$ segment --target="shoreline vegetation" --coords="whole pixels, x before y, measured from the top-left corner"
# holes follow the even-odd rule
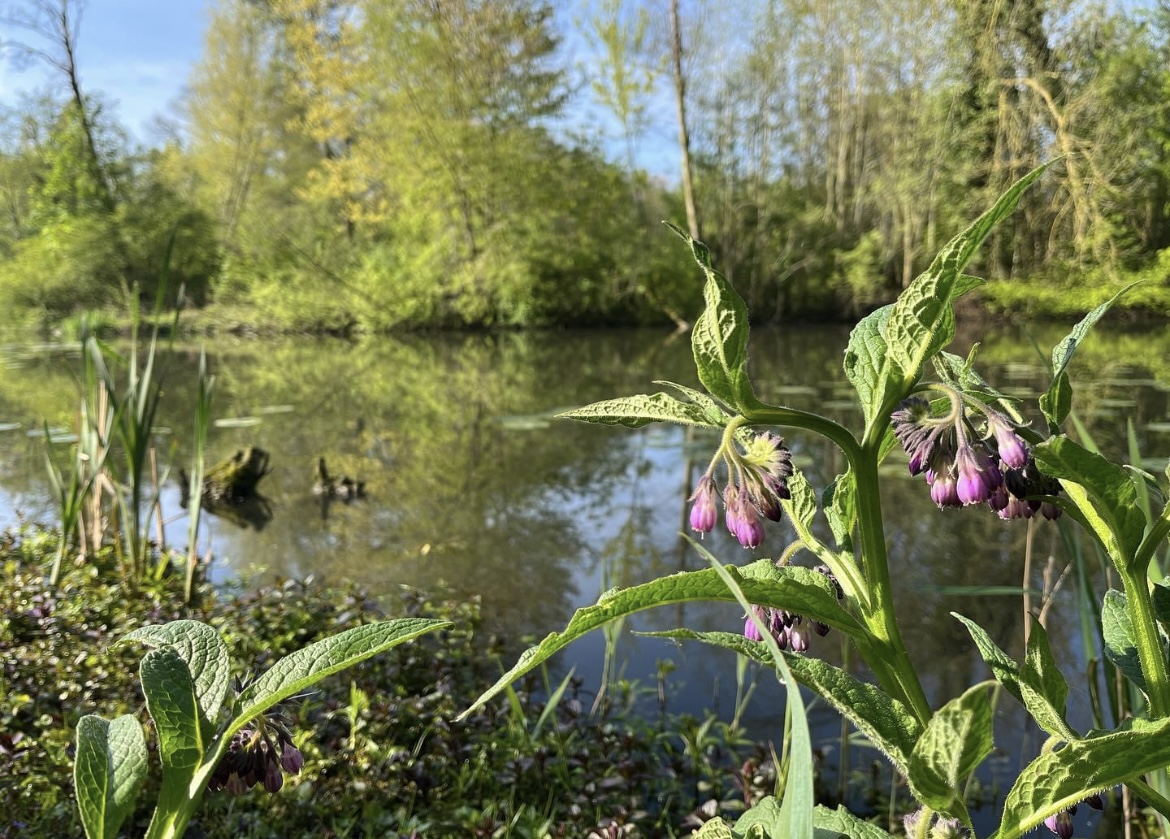
[[[2,837],[81,834],[71,787],[73,731],[82,714],[135,714],[145,719],[136,665],[141,650],[116,642],[137,628],[183,618],[207,622],[225,637],[234,660],[259,673],[278,659],[338,631],[389,617],[447,618],[455,625],[339,674],[282,709],[305,765],[280,793],[207,794],[190,832],[206,839],[269,836],[275,824],[284,836],[489,837],[503,830],[515,837],[685,836],[715,815],[733,816],[772,791],[777,775],[769,744],[753,742],[743,729],[718,719],[643,710],[653,687],[618,681],[600,698],[588,686],[550,670],[537,674],[457,725],[447,722],[465,709],[515,652],[481,624],[478,604],[404,589],[400,596],[375,600],[356,586],[327,587],[311,578],[256,587],[238,583],[214,589],[201,581],[186,604],[180,566],[162,562],[155,578],[126,583],[111,545],[65,568],[55,589],[48,585],[43,571],[57,549],[59,532],[27,524],[0,534],[0,665],[8,688],[0,698],[0,774],[14,783]],[[157,781],[151,781],[124,828],[140,836],[149,817]],[[876,780],[866,796],[882,796]]]

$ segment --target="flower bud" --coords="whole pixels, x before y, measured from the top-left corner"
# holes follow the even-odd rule
[[[701,534],[710,532],[715,526],[718,516],[716,501],[716,492],[713,481],[709,475],[704,475],[690,499],[693,503],[690,512],[690,525],[691,529]]]

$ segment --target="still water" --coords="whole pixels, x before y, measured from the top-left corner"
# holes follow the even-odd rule
[[[315,576],[326,581],[354,580],[382,594],[404,585],[481,597],[487,626],[516,642],[562,628],[575,608],[592,603],[603,590],[705,565],[681,538],[688,493],[716,447],[714,434],[656,426],[637,431],[555,421],[556,411],[604,398],[654,390],[654,378],[696,385],[688,339],[652,331],[368,338],[359,343],[305,340],[266,342],[219,339],[206,345],[215,384],[209,463],[251,444],[269,451],[274,471],[260,484],[272,514],[259,530],[205,516],[202,537],[218,580]],[[903,459],[891,458],[883,487],[894,579],[904,633],[936,705],[989,675],[951,610],[979,621],[1002,647],[1019,658],[1023,631],[1022,576],[1028,523],[1004,523],[980,509],[940,512],[931,505],[924,482],[907,476]],[[16,342],[0,346],[0,528],[25,520],[53,521],[44,467],[43,420],[66,434],[74,423],[77,347]],[[1128,420],[1147,469],[1162,469],[1170,452],[1170,337],[1162,330],[1142,332],[1101,329],[1074,364],[1077,417],[1107,453],[1122,456]],[[666,686],[670,710],[732,716],[737,691],[735,662],[729,653],[634,636],[633,632],[684,626],[699,630],[737,630],[743,626],[738,608],[719,604],[672,607],[628,620],[616,647],[615,671],[653,691],[659,669],[673,669]],[[861,421],[839,364],[849,331],[833,327],[753,333],[751,367],[758,394],[767,401],[819,412],[856,428]],[[1057,526],[1040,521],[1033,526],[1033,589],[1059,579],[1048,629],[1070,684],[1070,717],[1075,727],[1088,727],[1085,663]],[[184,545],[187,523],[179,504],[177,469],[191,455],[198,347],[183,347],[165,356],[166,390],[158,434],[163,463],[174,467],[162,490],[171,544]],[[1031,402],[1047,385],[1043,355],[1066,331],[1058,327],[1026,333],[1008,327],[959,337],[954,350],[962,353],[979,340],[982,373],[1005,392]],[[1009,697],[998,705],[996,743],[1001,745],[982,777],[989,795],[1001,794],[1043,742]],[[778,739],[783,700],[775,680],[753,674],[759,684],[742,718],[755,737]],[[789,440],[797,463],[820,490],[842,466],[832,447],[796,434]],[[366,482],[365,499],[325,504],[311,492],[314,465],[321,456],[331,471]],[[764,546],[747,552],[721,531],[705,543],[721,559],[741,563],[779,553],[792,535],[783,525],[771,525]],[[605,639],[597,634],[571,646],[562,662],[594,687],[601,679]],[[814,705],[810,715],[830,771],[842,763],[839,721],[830,709]],[[866,773],[876,754],[854,744],[845,756],[852,771]],[[813,653],[840,663],[840,639],[814,639]]]

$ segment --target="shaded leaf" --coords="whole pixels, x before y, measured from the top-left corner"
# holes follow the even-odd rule
[[[969,824],[969,817],[962,799],[963,782],[992,750],[992,711],[987,682],[974,686],[939,709],[932,717],[911,751],[909,781],[917,798],[940,813],[959,818]]]
[[[1126,595],[1121,591],[1110,589],[1105,594],[1101,614],[1102,631],[1106,655],[1114,665],[1142,691],[1146,693],[1146,684],[1137,647],[1136,633],[1128,613]]]
[[[1072,740],[1078,735],[1065,723],[1063,698],[1056,707],[1047,695],[1051,689],[1055,696],[1059,696],[1059,688],[1054,689],[1047,685],[1048,670],[1038,664],[1023,669],[1001,649],[994,642],[980,626],[962,615],[952,612],[953,616],[966,626],[982,658],[988,665],[997,681],[1026,708],[1040,727],[1052,736],[1065,740]],[[1039,657],[1043,654],[1038,651],[1033,654]]]
[[[1052,381],[1047,392],[1040,397],[1040,408],[1048,421],[1051,432],[1057,434],[1071,410],[1072,394],[1072,387],[1066,371],[1076,351],[1093,327],[1118,299],[1142,281],[1137,281],[1120,290],[1107,301],[1101,304],[1085,315],[1082,319],[1054,348],[1052,354]]]
[[[200,719],[195,682],[182,656],[172,646],[163,646],[149,651],[140,662],[140,678],[148,709],[155,725],[163,771],[163,779],[156,816],[180,811],[187,801],[192,778],[204,756],[206,745]]]
[[[124,715],[110,721],[88,714],[80,719],[77,726],[77,748],[74,766],[74,783],[83,827],[88,839],[114,839],[123,821],[133,811],[135,798],[147,774],[147,749],[142,727],[134,716]]]

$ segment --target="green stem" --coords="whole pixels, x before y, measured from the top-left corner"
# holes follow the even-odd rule
[[[1133,628],[1142,671],[1145,678],[1151,719],[1160,719],[1170,714],[1170,680],[1157,626],[1155,622],[1152,600],[1144,568],[1139,565],[1132,565],[1123,572],[1123,584],[1126,591],[1126,610]]]
[[[1127,786],[1162,816],[1170,819],[1170,801],[1164,796],[1140,779],[1134,779],[1124,782]]]
[[[880,662],[868,662],[885,686],[886,679],[892,679],[897,686],[897,692],[924,725],[932,716],[929,704],[909,656],[896,621],[886,547],[877,470],[879,438],[877,443],[867,444],[853,465],[857,480],[857,507],[864,573],[870,589],[872,607],[863,616],[870,631],[879,645],[886,648],[879,655],[881,668],[886,671],[886,677],[874,666]]]
[[[755,403],[743,413],[747,423],[802,428],[827,438],[841,449],[857,478],[857,512],[861,541],[863,569],[869,596],[862,605],[862,615],[874,641],[866,645],[871,652],[866,659],[882,687],[893,696],[906,704],[923,725],[931,718],[930,706],[910,659],[896,622],[886,548],[877,471],[881,435],[863,445],[845,428],[830,420],[807,412]]]
[[[1136,570],[1140,569],[1142,574],[1145,575],[1149,564],[1155,553],[1170,533],[1170,503],[1168,503],[1145,537],[1135,553],[1132,567]]]

